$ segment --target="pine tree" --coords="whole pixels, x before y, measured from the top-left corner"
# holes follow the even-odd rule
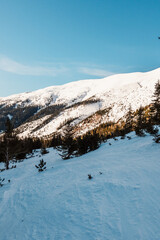
[[[46,170],[46,161],[45,163],[43,159],[39,161],[41,162],[37,165],[34,166],[38,169],[38,172],[42,172],[42,171]]]
[[[59,151],[59,155],[63,158],[61,159],[65,160],[69,159],[74,156],[74,153],[76,149],[76,142],[73,138],[72,130],[71,126],[67,124],[64,130],[64,135],[61,140],[61,145],[60,145],[55,148]]]
[[[99,148],[101,141],[100,137],[98,133],[96,133],[96,130],[93,130],[91,134],[91,132],[86,133],[82,138],[82,136],[77,138],[76,141],[76,145],[75,154],[78,156],[80,156],[90,151],[93,151]]]
[[[14,137],[13,130],[13,126],[11,120],[7,117],[5,125],[6,129],[5,128],[4,141],[4,150],[3,148],[4,155],[4,159],[6,170],[10,169],[9,168],[9,162],[10,160],[13,156],[11,152],[12,152],[11,150],[12,146],[11,141],[12,141]]]
[[[160,135],[155,135],[154,139],[152,139],[156,142],[154,143],[160,143]]]
[[[95,132],[97,131],[95,130],[94,129],[92,135],[89,131],[87,138],[88,136],[88,141],[89,151],[93,151],[99,148],[101,140],[100,142],[100,139],[99,134]]]
[[[133,112],[131,107],[130,105],[128,112],[126,116],[125,131],[125,133],[129,133],[132,129],[133,121]]]
[[[79,136],[77,139],[76,143],[77,147],[76,155],[79,156],[80,156],[88,152],[88,146],[87,142],[88,144],[86,137],[87,136]]]
[[[10,119],[9,118],[8,116],[5,123],[5,133],[6,133],[8,137],[12,137],[13,133],[13,125]]]
[[[143,110],[144,110],[141,106],[138,111],[136,127],[135,128],[136,135],[140,136],[144,136],[144,127],[145,129],[144,124],[144,119]]]
[[[151,117],[154,123],[159,124],[160,124],[160,82],[158,79],[158,81],[155,85],[155,91],[153,95],[153,100],[152,105],[150,111],[151,109]]]
[[[152,135],[159,133],[158,132],[158,128],[155,127],[152,122],[152,121],[151,117],[145,124],[145,128],[146,132]]]

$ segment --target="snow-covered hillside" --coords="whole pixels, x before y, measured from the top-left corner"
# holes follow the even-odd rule
[[[110,76],[103,79],[85,80],[73,82],[60,86],[54,86],[32,92],[19,94],[3,98],[0,98],[2,104],[8,104],[9,101],[11,104],[15,103],[20,104],[24,102],[29,105],[37,105],[44,106],[50,104],[65,104],[63,103],[72,104],[73,100],[78,101],[82,101],[87,99],[95,95],[99,94],[103,94],[114,89],[119,89],[127,85],[128,89],[134,87],[131,85],[142,85],[140,86],[153,89],[153,81],[160,79],[160,68],[146,73],[137,73],[119,74]]]
[[[93,115],[96,112],[101,109],[109,109],[106,115],[104,115],[102,120],[103,122],[110,121],[117,121],[122,118],[127,112],[130,104],[133,110],[139,109],[140,105],[145,106],[151,103],[151,100],[154,90],[155,83],[160,79],[160,68],[156,69],[156,70],[145,73],[134,73],[113,75],[103,79],[85,80],[70,83],[60,86],[54,86],[28,93],[19,94],[3,98],[0,98],[0,111],[1,117],[9,114],[13,116],[13,120],[17,123],[20,117],[23,119],[18,130],[20,136],[24,137],[31,136],[40,136],[49,135],[56,131],[62,123],[68,119],[73,118],[72,125],[81,125],[86,118]],[[59,111],[55,116],[55,111],[54,107],[58,106],[62,106]],[[24,116],[29,107],[32,109],[32,114],[27,113],[25,117]],[[91,129],[95,127],[94,123],[89,125]],[[17,117],[15,120],[14,117],[17,113]],[[41,114],[42,110],[44,114]]]
[[[97,150],[77,158],[66,161],[61,160],[55,150],[49,149],[50,153],[42,157],[47,163],[47,170],[39,174],[35,166],[41,158],[37,152],[35,157],[28,159],[23,162],[17,164],[17,168],[2,172],[0,177],[5,178],[4,186],[0,187],[0,240],[51,240],[105,240],[160,240],[160,151],[159,144],[154,143],[151,136],[140,138],[131,133],[131,140],[127,139],[115,141],[111,139]],[[92,175],[94,179],[88,180],[88,174]]]

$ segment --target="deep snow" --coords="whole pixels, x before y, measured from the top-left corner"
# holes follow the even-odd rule
[[[39,174],[35,166],[41,158],[37,152],[34,157],[17,164],[17,168],[2,172],[0,176],[5,178],[5,182],[4,186],[0,188],[0,239],[5,240],[105,240],[160,240],[160,145],[153,142],[151,136],[140,138],[131,133],[132,140],[125,139],[116,141],[110,140],[102,145],[99,149],[77,158],[66,161],[61,160],[59,156],[55,150],[49,149],[50,153],[42,157],[47,162],[47,170]],[[87,176],[89,174],[93,175],[93,180],[88,180]],[[6,182],[10,179],[10,183]],[[107,144],[110,142],[112,145]]]

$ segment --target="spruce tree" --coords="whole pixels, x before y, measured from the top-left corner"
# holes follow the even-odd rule
[[[39,164],[34,166],[38,169],[38,172],[42,172],[42,171],[46,170],[46,161],[45,163],[43,159],[41,159]]]
[[[88,152],[88,138],[87,140],[86,136],[79,136],[76,141],[77,148],[76,155],[79,156],[80,156]]]
[[[151,116],[153,123],[158,124],[160,124],[160,82],[158,79],[158,81],[155,85],[155,91],[153,95],[153,100],[152,105],[150,111],[151,109]]]
[[[147,122],[146,120],[145,127],[145,131],[150,134],[153,135],[157,134],[158,132],[158,128],[156,128],[153,124],[151,117]]]
[[[5,132],[8,137],[12,137],[13,133],[13,125],[10,119],[9,118],[8,116],[5,123]]]
[[[61,140],[61,145],[57,146],[56,145],[56,149],[59,151],[59,155],[63,158],[61,159],[65,160],[69,159],[74,156],[74,153],[76,149],[76,142],[73,138],[72,130],[71,126],[67,124],[64,130],[63,136],[64,135]]]
[[[11,151],[12,146],[11,141],[12,141],[14,137],[13,130],[13,126],[11,120],[7,117],[5,124],[5,129],[6,127],[4,137],[4,150],[3,148],[4,155],[4,159],[6,170],[10,169],[9,168],[9,162],[13,156],[12,155],[12,149]]]
[[[96,133],[96,130],[93,130],[92,135],[90,132],[87,134],[88,142],[89,151],[93,151],[99,148],[100,144],[101,141],[98,133]]]
[[[141,106],[138,111],[137,117],[137,121],[135,129],[136,135],[140,136],[144,136],[144,119],[143,110],[144,110]]]
[[[133,119],[133,112],[131,107],[130,105],[128,112],[126,116],[125,131],[125,133],[128,133],[132,131]]]

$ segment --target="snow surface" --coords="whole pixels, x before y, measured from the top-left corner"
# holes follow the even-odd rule
[[[115,141],[112,139],[105,143],[97,150],[77,158],[66,161],[61,160],[55,150],[49,149],[50,153],[43,156],[43,158],[47,163],[47,170],[39,174],[34,165],[37,164],[42,157],[39,157],[39,152],[35,153],[36,156],[17,164],[17,168],[2,172],[0,175],[5,178],[5,184],[0,189],[0,240],[7,240],[90,240],[160,240],[160,146],[152,141],[153,136],[147,136],[142,138],[138,137],[131,133],[132,140],[127,139]],[[93,176],[92,180],[87,179],[88,174]],[[10,178],[11,182],[7,183]],[[112,145],[107,144],[110,142]]]

